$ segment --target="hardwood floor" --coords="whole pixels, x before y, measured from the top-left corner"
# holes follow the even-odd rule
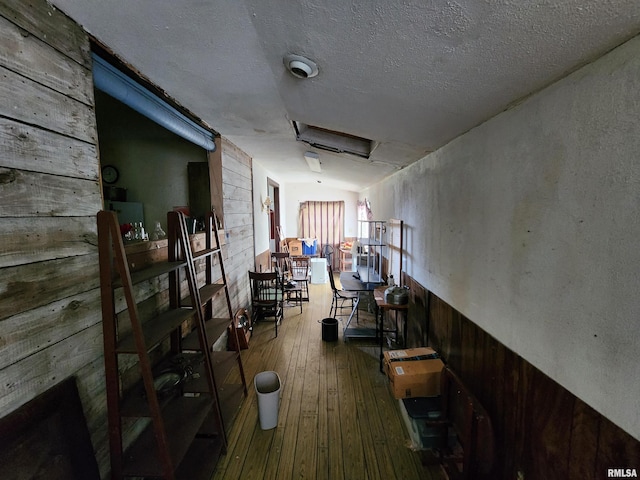
[[[348,479],[446,479],[437,466],[423,467],[419,453],[411,450],[409,439],[399,409],[398,402],[390,393],[386,377],[379,370],[377,347],[350,340],[347,344],[342,339],[342,321],[339,326],[339,339],[335,342],[322,342],[321,320],[328,316],[331,300],[331,291],[328,283],[324,285],[309,284],[311,301],[304,304],[302,315],[297,307],[287,307],[276,338],[272,321],[262,321],[255,326],[249,349],[242,354],[250,394],[244,401],[229,435],[229,449],[219,462],[214,479]],[[257,398],[252,380],[257,373],[271,370],[278,372],[282,382],[278,427],[264,432],[259,426]]]

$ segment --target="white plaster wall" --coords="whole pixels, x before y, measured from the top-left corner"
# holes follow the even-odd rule
[[[301,184],[288,183],[287,186],[286,201],[283,209],[286,210],[286,223],[283,222],[286,237],[296,237],[299,235],[298,228],[298,220],[299,206],[301,202],[310,201],[345,201],[345,237],[355,237],[357,232],[357,211],[358,193],[356,192],[333,188],[311,183]]]
[[[254,256],[264,252],[270,248],[269,243],[270,232],[269,229],[269,217],[266,213],[262,211],[262,203],[265,199],[268,193],[268,186],[267,177],[277,180],[268,171],[257,162],[253,160],[252,167],[253,195],[254,227]]]
[[[636,438],[640,439],[640,266],[640,38],[635,38],[593,63],[471,131],[360,196],[370,198],[375,218],[403,218],[407,229],[407,272],[489,333]]]

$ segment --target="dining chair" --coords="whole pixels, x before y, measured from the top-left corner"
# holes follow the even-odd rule
[[[284,286],[282,274],[276,269],[271,272],[258,272],[248,271],[250,285],[252,314],[252,324],[263,318],[273,317],[275,325],[275,335],[278,336],[278,326],[283,318]]]
[[[309,290],[308,286],[310,274],[309,265],[309,257],[290,257],[290,264],[291,280],[300,286],[301,290],[301,297],[303,301],[309,301]]]
[[[342,290],[337,288],[335,282],[331,265],[327,266],[330,284],[333,294],[331,307],[329,317],[335,318],[341,316],[350,316],[354,309],[356,314],[356,322],[359,323],[359,318],[357,306],[359,301],[359,292],[354,292]],[[340,313],[344,310],[348,310],[348,313]]]
[[[288,271],[289,267],[288,262],[289,264],[289,259],[290,255],[289,252],[284,252],[271,252],[272,265],[276,266],[286,277],[290,272]]]

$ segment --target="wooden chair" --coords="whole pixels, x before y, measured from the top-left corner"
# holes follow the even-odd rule
[[[278,330],[278,326],[283,317],[283,307],[284,297],[283,278],[279,271],[267,272],[257,272],[249,271],[248,274],[250,283],[252,314],[252,324],[263,318],[273,317],[275,325],[275,333],[277,338]]]
[[[479,402],[450,368],[445,366],[441,375],[441,410],[442,414],[440,418],[426,421],[426,426],[440,427],[442,438],[438,452],[440,461],[450,480],[466,480],[487,478],[493,465],[495,455],[494,436],[491,422],[487,413]],[[454,446],[450,446],[448,440],[450,429],[454,432],[457,440]]]
[[[300,307],[300,313],[302,313],[303,288],[300,284],[292,279],[291,262],[290,253],[288,252],[274,252],[271,254],[272,262],[275,268],[283,273],[284,291],[286,296],[287,304]]]
[[[271,252],[272,264],[275,266],[286,276],[290,273],[289,270],[289,260],[290,256],[289,252],[279,252]]]
[[[333,294],[329,317],[334,318],[341,316],[349,316],[355,307],[356,309],[356,321],[359,322],[359,317],[357,307],[359,296],[358,292],[352,292],[337,289],[331,265],[327,266],[330,283]],[[347,313],[340,313],[344,310],[347,310]]]
[[[301,287],[301,297],[303,301],[309,301],[309,290],[308,286],[310,274],[309,265],[309,257],[290,257],[290,270],[291,274],[290,279]]]

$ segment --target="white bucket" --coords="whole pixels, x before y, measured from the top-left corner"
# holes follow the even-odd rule
[[[262,430],[268,430],[276,427],[278,422],[278,415],[280,399],[281,382],[278,374],[274,371],[266,371],[257,374],[254,378],[254,384],[257,396],[260,425]]]

